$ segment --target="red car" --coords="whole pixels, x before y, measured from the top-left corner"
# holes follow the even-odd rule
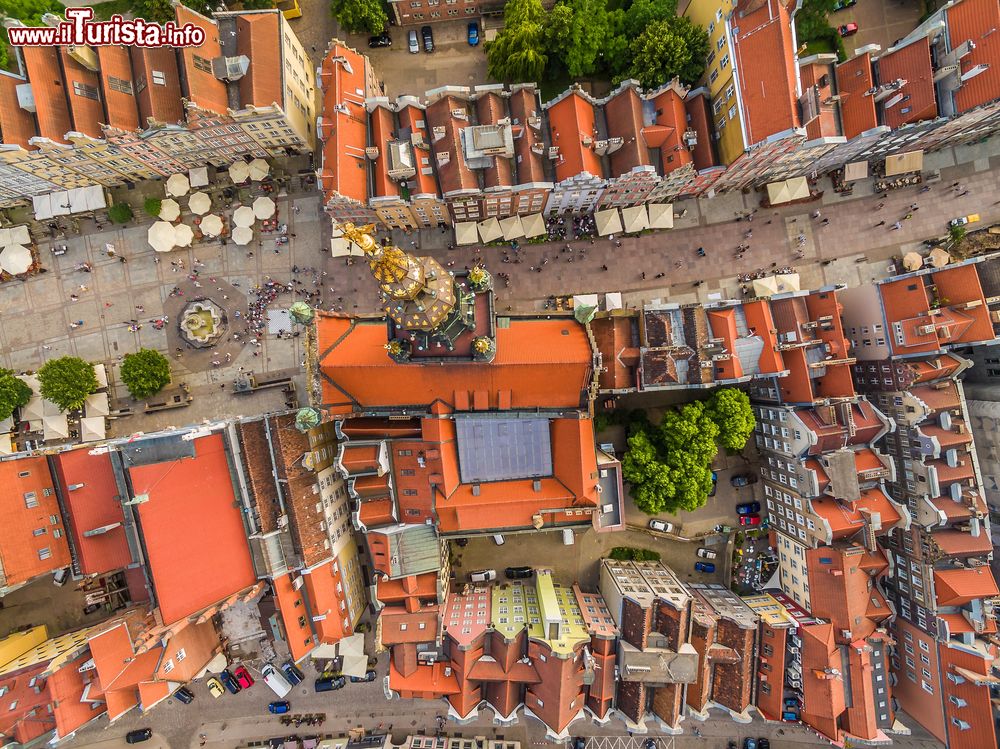
[[[742,526],[757,526],[761,524],[761,518],[759,514],[752,514],[748,515],[739,515],[739,524]]]
[[[857,23],[852,22],[850,23],[844,24],[839,27],[838,30],[841,37],[847,37],[852,35],[858,32],[859,28]]]
[[[254,684],[254,680],[247,670],[242,666],[238,666],[233,672],[233,674],[237,680],[241,688],[245,689],[250,687]]]

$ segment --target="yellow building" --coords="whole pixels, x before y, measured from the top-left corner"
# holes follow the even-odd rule
[[[773,628],[781,628],[795,625],[795,621],[783,604],[769,594],[764,593],[754,596],[746,596],[742,598],[743,602],[756,613],[764,623]]]

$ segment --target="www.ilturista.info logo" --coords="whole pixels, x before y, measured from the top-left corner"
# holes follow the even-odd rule
[[[198,26],[190,23],[180,26],[172,21],[162,24],[148,22],[140,18],[128,20],[117,14],[107,21],[92,22],[93,9],[88,7],[65,8],[64,14],[67,20],[55,26],[35,27],[15,26],[7,28],[9,43],[13,46],[60,46],[65,45],[163,47],[199,47],[205,42],[205,30]]]

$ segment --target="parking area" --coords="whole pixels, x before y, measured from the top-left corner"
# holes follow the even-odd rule
[[[0,637],[19,629],[43,625],[47,627],[50,637],[103,621],[109,614],[109,609],[102,605],[88,607],[87,598],[89,593],[93,598],[99,587],[91,582],[85,587],[82,581],[79,586],[71,579],[61,586],[54,585],[52,575],[46,575],[3,597],[0,601]]]
[[[848,58],[853,57],[855,50],[870,44],[878,44],[884,53],[899,39],[914,29],[920,19],[923,5],[915,0],[858,0],[857,4],[829,14],[829,24],[835,28],[848,23],[858,23],[858,33],[844,39],[844,45]]]

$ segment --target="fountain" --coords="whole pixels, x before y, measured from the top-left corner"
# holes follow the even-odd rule
[[[214,346],[221,337],[225,331],[225,317],[223,311],[210,300],[206,299],[192,300],[182,311],[180,318],[180,332],[185,341],[197,348],[206,348]]]

